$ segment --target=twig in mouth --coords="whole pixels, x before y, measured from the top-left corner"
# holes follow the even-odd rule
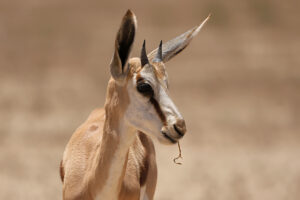
[[[179,158],[183,159],[181,149],[179,141],[177,144],[178,144],[179,154],[176,158],[173,159],[173,161],[175,164],[182,165],[182,163],[181,162],[177,162],[177,161]]]

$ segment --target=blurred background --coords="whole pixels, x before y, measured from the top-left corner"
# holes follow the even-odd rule
[[[148,52],[157,47],[160,40],[166,41],[197,25],[211,12],[212,16],[209,22],[192,42],[188,48],[167,64],[170,82],[170,92],[176,104],[187,121],[188,133],[182,141],[183,165],[175,165],[172,159],[178,155],[177,146],[163,146],[155,142],[159,172],[156,199],[162,200],[177,199],[200,200],[300,200],[300,58],[299,54],[300,50],[300,1],[260,0],[243,1],[231,0],[140,1],[136,0],[127,1],[31,0],[1,0],[0,5],[0,199],[10,200],[25,199],[61,199],[61,190],[62,186],[59,176],[59,164],[65,146],[74,130],[83,122],[94,108],[103,106],[109,73],[109,64],[112,54],[115,35],[122,17],[129,7],[134,11],[138,19],[138,31],[132,56],[138,56],[141,48],[143,39],[147,39]]]

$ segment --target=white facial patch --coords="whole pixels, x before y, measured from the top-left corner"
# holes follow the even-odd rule
[[[181,118],[181,116],[172,100],[170,98],[167,93],[167,81],[165,76],[163,80],[160,80],[157,78],[153,67],[147,64],[138,74],[134,74],[132,79],[127,86],[130,102],[125,114],[128,121],[139,130],[153,136],[155,136],[160,140],[166,140],[161,132],[163,127],[167,128],[167,129],[171,128],[178,118]],[[153,97],[148,97],[138,92],[137,87],[137,77],[141,78],[145,82],[151,85],[153,92]]]
[[[136,88],[136,73],[133,77],[133,79],[129,82],[127,86],[130,102],[125,113],[126,118],[129,122],[130,123],[137,128],[137,129],[149,134],[154,134],[160,131],[161,127],[162,127],[162,123],[157,114],[153,106],[149,101],[149,98],[147,98],[138,92]]]

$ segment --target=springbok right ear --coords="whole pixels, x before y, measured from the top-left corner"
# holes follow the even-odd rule
[[[208,20],[210,16],[210,14],[200,25],[193,28],[179,36],[167,42],[162,45],[162,61],[165,63],[178,54],[188,46],[191,41],[199,32],[204,25]],[[148,59],[153,62],[155,62],[155,58],[159,49],[160,48],[158,48],[149,53],[148,55]]]
[[[135,36],[135,34],[137,26],[137,22],[136,18],[134,14],[131,10],[128,10],[124,16],[122,20],[121,25],[117,34],[115,41],[115,46],[113,58],[112,58],[110,66],[110,70],[112,77],[118,82],[116,83],[122,84],[126,78],[129,70],[126,66],[133,44]]]

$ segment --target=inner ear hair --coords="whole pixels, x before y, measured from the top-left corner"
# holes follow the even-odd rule
[[[122,20],[121,25],[117,34],[115,42],[115,49],[113,57],[110,65],[110,69],[112,77],[119,83],[122,84],[124,81],[128,71],[129,71],[129,65],[126,70],[125,68],[133,45],[137,24],[135,15],[129,9],[124,16]]]
[[[130,52],[132,48],[132,45],[134,41],[135,35],[135,25],[133,20],[125,20],[121,27],[119,31],[117,40],[118,42],[118,52],[121,62],[122,70],[123,72],[124,67],[127,62]]]

